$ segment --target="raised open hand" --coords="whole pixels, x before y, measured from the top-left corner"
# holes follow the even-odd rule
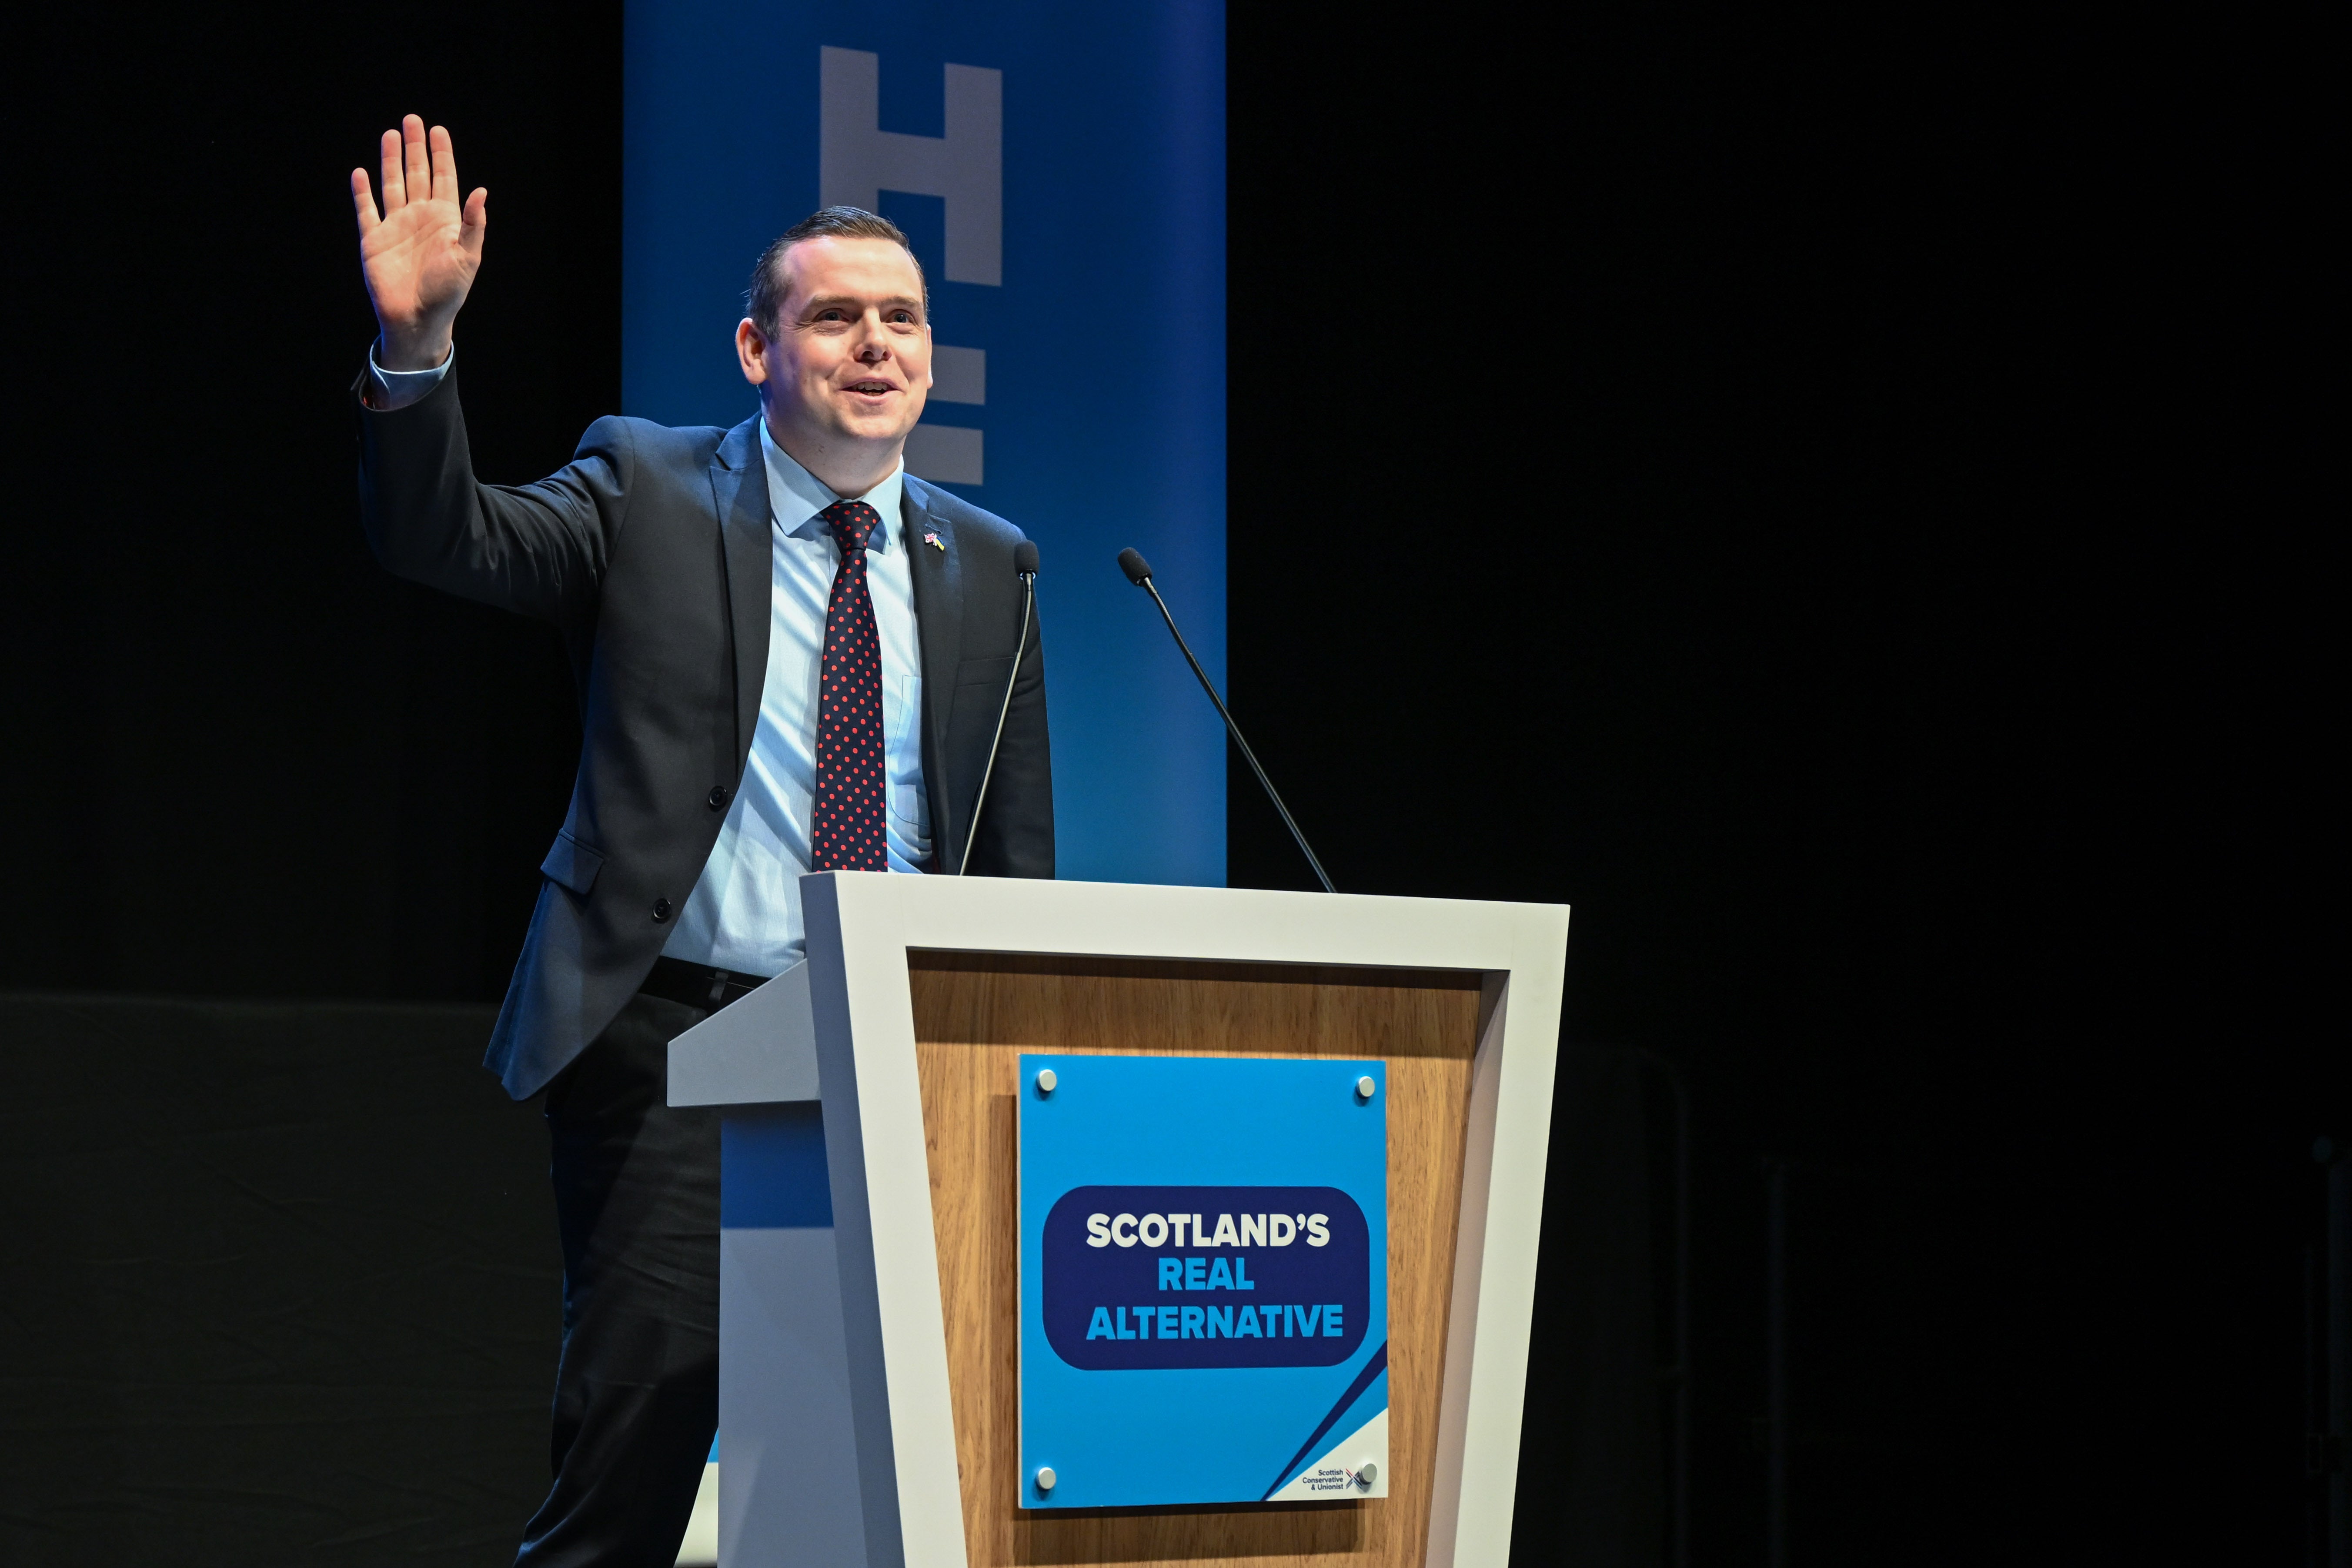
[[[388,371],[424,370],[441,363],[450,349],[451,327],[479,267],[487,220],[487,190],[478,187],[460,204],[452,142],[445,127],[433,126],[429,137],[419,116],[408,115],[399,132],[386,131],[382,138],[383,214],[379,216],[365,169],[353,169],[350,184],[357,211],[363,273],[382,332],[376,363]]]

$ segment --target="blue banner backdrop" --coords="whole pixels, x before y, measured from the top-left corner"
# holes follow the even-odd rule
[[[625,412],[668,424],[736,424],[755,410],[730,347],[752,259],[773,235],[822,205],[842,202],[876,208],[906,229],[932,284],[937,386],[908,450],[908,468],[1014,522],[1040,543],[1061,874],[1066,879],[1222,885],[1226,866],[1223,731],[1148,601],[1114,566],[1120,547],[1141,549],[1207,669],[1222,683],[1225,658],[1224,19],[1219,0],[1164,0],[1146,6],[1019,0],[985,6],[859,0],[803,4],[631,0],[626,17],[623,402]]]

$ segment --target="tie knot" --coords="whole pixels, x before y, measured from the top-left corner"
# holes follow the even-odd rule
[[[864,550],[881,520],[876,509],[862,500],[839,500],[827,507],[820,515],[827,524],[845,558],[856,552]]]

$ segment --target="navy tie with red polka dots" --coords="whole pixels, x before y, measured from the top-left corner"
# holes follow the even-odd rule
[[[868,582],[866,544],[882,521],[874,508],[860,500],[841,500],[821,512],[841,552],[841,562],[831,590],[821,664],[811,846],[813,869],[886,870],[884,720],[878,637]]]

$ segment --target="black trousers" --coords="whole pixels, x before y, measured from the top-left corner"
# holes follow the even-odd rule
[[[640,994],[551,1086],[544,1100],[564,1268],[563,1341],[553,1407],[552,1489],[525,1531],[517,1568],[670,1568],[689,1516],[718,1422],[719,1131],[716,1110],[667,1105],[667,1043],[707,1016],[692,1006]]]

